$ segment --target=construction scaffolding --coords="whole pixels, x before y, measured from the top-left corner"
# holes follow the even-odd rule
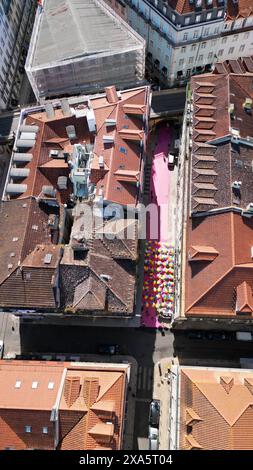
[[[102,0],[44,0],[42,8],[38,8],[25,69],[38,102],[46,98],[55,96],[97,92],[112,84],[121,89],[138,84],[144,79],[145,65],[145,41]]]

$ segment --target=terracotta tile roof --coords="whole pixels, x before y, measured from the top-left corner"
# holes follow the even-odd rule
[[[191,211],[193,215],[226,207],[236,207],[244,210],[253,199],[251,180],[250,174],[253,157],[253,146],[235,145],[232,138],[234,132],[237,132],[241,139],[249,139],[252,133],[253,119],[253,114],[246,109],[246,102],[250,103],[253,98],[252,82],[253,74],[246,72],[237,61],[229,61],[230,69],[225,68],[225,73],[221,71],[192,78],[191,82],[193,94],[193,119],[191,163]],[[238,181],[242,182],[240,190],[232,185]]]
[[[186,316],[236,317],[242,313],[247,317],[252,317],[252,311],[242,309],[245,304],[252,305],[253,272],[253,264],[251,254],[253,221],[233,212],[228,212],[202,218],[194,218],[188,221],[186,255],[186,275],[185,282],[186,286],[185,303]],[[242,311],[238,309],[235,305],[241,305]],[[193,262],[195,255],[198,259]],[[246,288],[243,282],[248,283]]]
[[[134,306],[136,262],[138,254],[138,222],[134,219],[103,220],[101,225],[94,219],[88,224],[89,206],[85,204],[80,203],[75,206],[72,229],[70,237],[70,244],[65,246],[60,266],[62,308],[72,311],[77,311],[89,314],[99,312],[100,315],[132,315]]]
[[[253,413],[252,409],[253,407],[253,375],[251,371],[228,369],[230,370],[219,369],[182,367],[180,370],[180,450],[194,449],[213,450],[253,450],[253,433],[251,424]],[[189,421],[189,411],[193,418]]]
[[[87,367],[85,363],[74,364],[66,363],[23,361],[0,361],[0,450],[10,447],[16,450],[27,449],[55,449],[55,426],[52,418],[54,409],[58,406],[59,428],[59,441],[56,447],[63,450],[93,450],[98,447],[102,449],[120,449],[122,442],[126,381],[126,369],[120,367],[111,369],[109,365],[101,364]],[[25,432],[25,426],[31,426],[30,432]],[[57,406],[58,396],[61,400]],[[46,426],[47,432],[42,432]]]
[[[109,444],[111,449],[119,449],[121,444],[123,412],[125,393],[124,387],[126,378],[122,372],[110,370],[99,371],[93,370],[88,371],[82,370],[68,370],[65,382],[65,388],[68,380],[74,377],[75,379],[79,378],[78,392],[75,394],[73,403],[69,405],[65,398],[66,394],[63,393],[60,405],[60,416],[62,416],[62,421],[65,422],[67,418],[66,412],[73,414],[82,412],[71,431],[72,439],[72,449],[94,449],[98,446],[102,448],[107,448]],[[61,439],[60,449],[65,449],[70,437],[69,433]],[[82,426],[80,420],[80,416],[86,419]],[[76,442],[74,438],[80,436]]]
[[[83,266],[75,260],[72,251],[84,248],[82,239],[89,233],[88,220],[75,217],[70,246],[64,245],[68,222],[72,215],[64,209],[78,202],[73,202],[72,167],[75,159],[74,144],[87,144],[91,150],[89,163],[91,167],[89,194],[85,202],[90,206],[94,205],[93,197],[102,191],[104,200],[123,204],[137,204],[143,180],[143,153],[146,148],[147,121],[149,110],[149,87],[144,87],[117,93],[115,87],[108,87],[104,95],[99,95],[89,98],[83,97],[76,101],[72,98],[69,117],[59,103],[51,103],[51,118],[48,108],[36,108],[22,111],[24,118],[22,125],[34,126],[35,144],[28,151],[30,156],[22,163],[26,171],[21,179],[25,192],[16,195],[6,190],[0,209],[0,241],[1,245],[0,274],[0,306],[6,307],[47,309],[54,310],[71,306],[75,309],[89,311],[102,311],[129,315],[133,314],[137,252],[137,221],[121,221],[116,231],[117,239],[109,237],[116,234],[113,221],[103,221],[103,229],[107,236],[103,236],[99,239],[95,238],[92,227],[90,239],[85,241],[89,255]],[[57,268],[63,251],[66,262],[66,274],[73,277],[76,282],[63,283],[62,306],[58,305],[59,291]],[[94,110],[95,129],[91,132],[91,122],[87,115]],[[114,142],[109,144],[105,142],[107,136],[113,136]],[[16,170],[14,156],[10,165]],[[133,237],[128,236],[128,229],[132,229]],[[13,184],[10,172],[7,181]],[[22,136],[21,127],[18,131],[18,138]],[[21,215],[17,225],[17,213]],[[90,193],[94,189],[96,193]]]
[[[48,223],[51,214],[57,216],[57,210],[53,208],[43,207],[31,198],[7,201],[1,203],[0,211],[1,219],[5,223],[0,223],[0,247],[1,251],[0,264],[0,306],[17,307],[55,307],[56,303],[54,293],[54,280],[55,270],[59,261],[60,255],[60,248],[54,244],[58,241],[57,231],[51,229]],[[17,223],[17,215],[18,213],[19,223]]]
[[[97,311],[106,316],[111,315],[128,315],[133,315],[133,311],[135,294],[135,263],[124,259],[118,260],[111,257],[90,252],[86,260],[77,264],[73,258],[73,254],[71,249],[66,249],[60,267],[62,307],[66,306],[66,311],[79,311],[83,313],[96,314]]]
[[[144,132],[144,123],[142,117],[144,115],[148,116],[149,90],[146,86],[135,90],[121,92],[116,103],[110,103],[104,97],[92,99],[92,105],[95,113],[97,125],[97,135],[95,140],[94,153],[94,158],[91,169],[91,182],[96,183],[96,194],[102,193],[105,201],[119,203],[124,205],[137,203],[139,191],[139,182],[126,179],[118,178],[118,171],[133,172],[140,174],[139,180],[141,185],[143,174],[143,166],[141,154],[142,148],[145,150],[146,142],[146,136]],[[103,136],[112,136],[114,140],[111,144],[103,142]],[[98,158],[103,156],[104,167],[98,167]],[[116,124],[108,126],[106,120],[115,120]]]
[[[253,15],[253,7],[252,0],[238,0],[236,3],[232,0],[228,0],[227,7],[227,19],[229,20],[233,20],[239,18],[246,18],[252,15]]]
[[[180,14],[184,14],[191,13],[196,11],[196,7],[194,1],[193,3],[188,0],[167,0],[168,5],[173,9],[177,11]],[[202,0],[201,9],[201,10],[206,9],[207,4],[205,0]],[[218,4],[218,0],[214,0],[212,6],[217,8]]]

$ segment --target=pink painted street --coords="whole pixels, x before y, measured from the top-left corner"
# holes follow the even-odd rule
[[[142,304],[142,325],[147,327],[158,328],[162,326],[162,322],[161,315],[171,318],[173,313],[174,301],[174,248],[168,240],[169,217],[169,188],[174,174],[168,167],[168,154],[171,142],[172,134],[172,129],[164,125],[158,129],[157,142],[153,156],[149,196],[149,203],[157,204],[158,210],[158,227],[153,226],[157,220],[153,220],[152,215],[147,219],[147,239],[144,266],[144,282]]]

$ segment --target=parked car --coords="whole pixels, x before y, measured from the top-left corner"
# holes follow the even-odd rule
[[[158,439],[156,438],[154,439],[149,439],[149,450],[154,451],[158,450]]]
[[[158,440],[159,436],[158,429],[153,427],[149,426],[149,449],[152,450],[157,450],[158,448]]]
[[[229,339],[229,335],[225,332],[219,331],[207,331],[205,334],[206,339],[211,340],[225,340]]]
[[[149,427],[149,439],[158,439],[158,428],[150,426]]]
[[[1,339],[0,342],[0,359],[2,359],[3,355],[4,347],[4,343]]]
[[[204,333],[203,331],[199,331],[195,330],[196,331],[191,331],[187,332],[187,337],[190,339],[204,339]]]
[[[241,341],[251,341],[253,340],[252,333],[250,332],[236,332],[236,340]]]
[[[169,168],[173,168],[174,166],[175,160],[175,156],[172,154],[168,154],[168,166]]]
[[[99,345],[98,350],[99,354],[103,354],[114,355],[119,353],[119,345],[116,344],[112,345],[104,344],[100,344],[102,345]]]
[[[153,400],[150,405],[149,418],[149,425],[153,428],[157,428],[159,427],[160,413],[160,401],[158,400]]]

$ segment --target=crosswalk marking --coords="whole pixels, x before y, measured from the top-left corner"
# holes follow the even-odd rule
[[[139,366],[138,369],[138,374],[137,389],[140,390],[145,390],[150,391],[152,390],[153,382],[153,369],[152,367],[144,366]]]

